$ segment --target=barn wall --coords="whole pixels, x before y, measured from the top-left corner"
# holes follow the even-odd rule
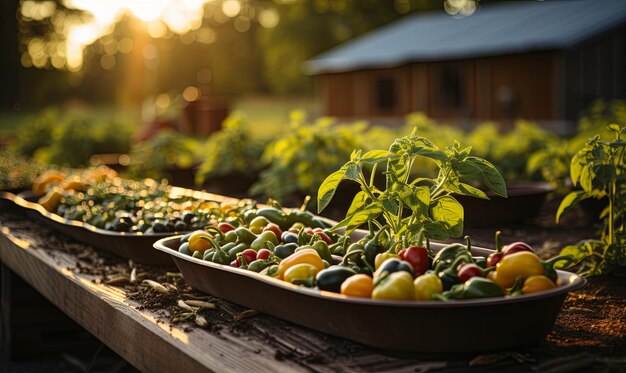
[[[587,108],[593,100],[600,98],[605,100],[626,99],[626,25],[608,33],[599,38],[594,38],[571,49],[563,52],[565,63],[566,100],[564,113],[567,118],[573,119],[577,117],[579,113]]]
[[[561,95],[558,74],[558,54],[554,52],[533,53],[451,61],[415,63],[392,68],[359,70],[351,72],[327,74],[320,77],[324,114],[339,117],[369,118],[392,117],[400,118],[412,112],[421,111],[433,118],[450,121],[469,120],[508,120],[518,118],[537,120],[556,120],[561,112],[557,96]],[[381,92],[386,91],[388,95],[391,89],[393,105],[381,105]],[[392,89],[381,81],[392,81]],[[450,94],[457,87],[458,95]]]

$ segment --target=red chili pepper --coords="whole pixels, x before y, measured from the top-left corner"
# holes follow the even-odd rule
[[[486,263],[486,266],[489,267],[496,266],[498,262],[502,259],[503,255],[503,253],[501,252],[494,252],[488,256]]]
[[[257,260],[262,259],[267,259],[270,257],[271,253],[271,251],[267,249],[263,248],[257,252],[256,257]]]
[[[473,277],[477,276],[482,277],[483,273],[482,269],[477,265],[473,263],[465,263],[459,267],[457,276],[461,283],[463,283]]]
[[[237,257],[237,259],[232,261],[230,264],[231,267],[239,268],[241,264],[240,263],[240,262]]]
[[[277,237],[281,237],[282,233],[282,231],[278,225],[273,223],[269,223],[264,227],[262,231],[272,231],[276,236]]]
[[[248,264],[255,260],[256,260],[257,254],[256,250],[251,249],[247,249],[243,251],[240,253]],[[238,262],[240,266],[242,263],[239,256],[237,258],[237,262]]]
[[[523,242],[515,242],[505,246],[503,253],[504,257],[505,256],[512,254],[516,252],[525,251],[534,252],[534,251],[527,243]]]
[[[217,228],[223,233],[227,233],[228,231],[235,230],[235,227],[228,223],[222,222],[218,224]]]
[[[427,271],[429,267],[428,258],[428,252],[426,248],[422,247],[412,246],[406,249],[402,249],[398,254],[402,260],[409,262],[412,266],[414,270],[416,276],[423,274]]]
[[[496,252],[490,254],[487,259],[486,261],[486,265],[487,267],[491,267],[496,266],[499,261],[501,260],[503,256],[501,238],[501,232],[496,230],[495,237]]]
[[[313,233],[311,234],[316,234],[325,242],[329,245],[331,245],[334,243],[330,237],[320,228],[316,228],[312,230]]]

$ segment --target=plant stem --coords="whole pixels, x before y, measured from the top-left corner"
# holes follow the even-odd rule
[[[363,191],[371,198],[372,202],[377,201],[377,199],[374,195],[372,191],[370,186],[368,185],[362,172],[359,175],[358,181],[361,185]],[[393,228],[394,233],[397,229],[398,228],[393,225],[393,216],[391,215],[383,208],[382,212],[385,219],[390,226],[393,227]]]
[[[432,200],[437,197],[440,193],[452,170],[451,168],[447,168],[445,172],[442,179],[436,186],[431,193],[431,200]]]

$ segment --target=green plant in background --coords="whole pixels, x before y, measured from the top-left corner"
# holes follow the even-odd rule
[[[51,145],[53,141],[53,134],[54,128],[59,124],[60,119],[57,111],[49,109],[44,111],[39,115],[27,121],[24,125],[20,127],[10,147],[10,149],[18,154],[29,157],[33,156],[37,150],[43,147]]]
[[[202,147],[200,154],[202,161],[196,177],[196,184],[201,185],[209,178],[215,176],[222,176],[236,174],[255,174],[261,169],[261,163],[260,159],[263,152],[264,142],[258,141],[250,136],[248,125],[241,115],[231,115],[223,122],[221,130],[212,134]]]
[[[626,210],[626,142],[623,138],[626,134],[626,127],[621,127],[616,124],[611,124],[606,128],[614,136],[612,141],[602,141],[600,135],[593,136],[571,159],[570,173],[573,186],[578,186],[583,190],[575,190],[569,193],[562,201],[556,214],[557,223],[563,214],[582,201],[590,198],[607,200],[607,205],[600,217],[604,222],[601,240],[586,240],[564,248],[560,254],[575,256],[581,263],[580,272],[585,275],[593,275],[609,273],[619,266],[626,267],[626,221],[624,217]]]
[[[536,124],[531,122],[519,120],[517,121],[513,130],[504,134],[498,136],[496,146],[491,149],[490,153],[481,155],[491,160],[507,179],[522,180],[527,179],[527,163],[530,155],[537,151],[544,149],[550,144],[558,140],[557,136],[542,129]]]
[[[159,179],[165,177],[165,172],[174,168],[187,169],[197,164],[200,145],[197,140],[183,135],[177,132],[170,130],[162,130],[156,135],[148,140],[138,144],[132,148],[130,155],[130,164],[126,176],[132,179],[150,178]]]
[[[612,136],[604,130],[612,123],[626,123],[626,101],[620,100],[615,100],[608,102],[601,100],[596,100],[590,106],[579,118],[577,132],[576,136],[570,140],[574,145],[574,149],[579,149],[586,143],[588,139],[596,135],[600,136],[602,140],[608,141],[612,140]]]
[[[291,123],[291,130],[268,145],[263,152],[262,161],[268,167],[260,172],[260,179],[251,187],[250,192],[255,195],[263,195],[270,196],[282,202],[288,197],[298,194],[306,194],[315,195],[321,181],[331,172],[341,166],[350,155],[353,149],[360,147],[354,134],[365,130],[365,125],[361,124],[353,125],[336,125],[332,119],[321,119],[313,123],[308,123],[303,113],[297,112],[292,114]]]
[[[571,185],[569,184],[567,179],[569,175],[569,165],[573,153],[571,144],[566,140],[561,139],[547,144],[545,148],[532,153],[527,162],[527,173],[530,179],[540,178],[550,183],[558,194],[563,195],[567,193],[571,189]]]
[[[130,147],[129,140],[134,128],[128,123],[113,120],[109,121],[98,122],[93,119],[70,115],[60,116],[56,110],[46,110],[32,120],[27,122],[20,130],[10,148],[18,154],[34,158],[46,164],[71,167],[88,166],[90,157],[95,154],[102,153],[127,153]]]
[[[0,190],[20,190],[32,188],[32,180],[44,170],[43,164],[32,159],[20,156],[12,152],[6,151],[0,151]]]
[[[64,122],[59,123],[54,129],[52,136],[52,141],[50,145],[39,148],[35,153],[36,158],[47,164],[72,167],[87,166],[92,155],[103,153],[126,153],[130,150],[129,139],[132,134],[131,127],[123,123],[111,122],[97,122],[92,119],[69,118]]]
[[[488,199],[487,194],[467,183],[474,181],[481,182],[498,195],[507,196],[506,188],[503,177],[492,164],[481,158],[470,155],[471,147],[461,148],[460,143],[454,140],[454,145],[442,150],[429,140],[418,135],[416,130],[409,135],[395,140],[388,150],[372,150],[364,153],[359,150],[352,153],[349,161],[336,171],[329,175],[319,187],[318,196],[318,211],[321,212],[330,202],[342,180],[352,180],[359,184],[361,191],[356,194],[344,219],[332,229],[346,227],[347,234],[367,222],[373,222],[381,228],[383,224],[375,220],[381,217],[390,230],[390,234],[397,242],[420,243],[426,238],[444,240],[450,237],[460,237],[463,233],[464,212],[462,205],[451,195],[458,194]],[[426,158],[437,166],[438,172],[436,178],[411,178],[411,170],[419,158]],[[378,189],[373,182],[377,166],[386,162],[386,183],[385,190]],[[374,167],[368,180],[363,171],[366,164]]]

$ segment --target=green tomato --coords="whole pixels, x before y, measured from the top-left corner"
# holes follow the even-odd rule
[[[269,223],[268,219],[262,216],[257,216],[250,222],[249,226],[249,230],[255,234],[260,234],[263,230],[264,227]]]

